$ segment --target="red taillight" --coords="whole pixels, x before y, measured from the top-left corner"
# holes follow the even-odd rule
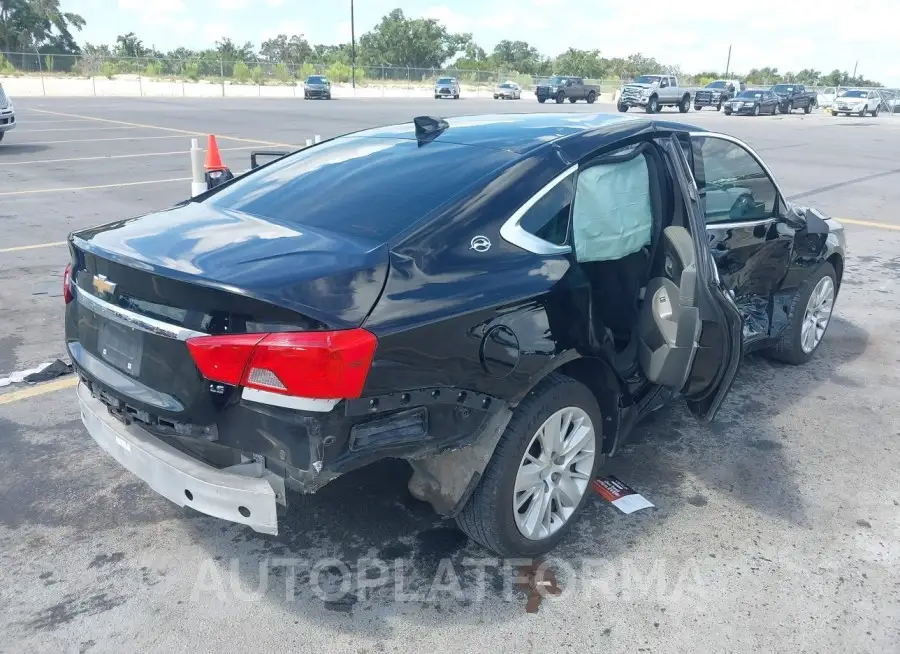
[[[71,289],[71,264],[67,264],[64,272],[63,281],[63,295],[65,304],[71,303],[73,296]]]
[[[296,332],[207,336],[188,339],[187,344],[197,366],[203,376],[211,380],[294,396],[319,399],[357,398],[361,395],[377,344],[376,336],[363,329],[321,332]]]

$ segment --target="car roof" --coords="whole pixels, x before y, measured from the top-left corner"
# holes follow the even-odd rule
[[[547,113],[474,115],[445,118],[449,127],[433,139],[434,141],[504,150],[523,154],[548,143],[590,131],[599,132],[609,132],[610,136],[621,134],[621,128],[632,125],[636,128],[649,124],[651,120],[637,115],[590,113],[555,113]],[[406,123],[363,130],[354,135],[365,137],[416,140],[416,135],[413,121]],[[699,127],[666,121],[651,121],[666,129],[702,131]]]

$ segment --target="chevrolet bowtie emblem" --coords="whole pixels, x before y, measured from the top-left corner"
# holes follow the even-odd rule
[[[95,275],[93,278],[93,286],[98,294],[111,294],[115,291],[116,283],[114,282],[108,281],[107,277],[103,275]]]

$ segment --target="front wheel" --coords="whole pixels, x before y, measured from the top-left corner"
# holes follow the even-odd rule
[[[594,91],[590,91],[588,95],[586,100],[588,104],[593,104],[596,100],[596,94]]]
[[[788,316],[788,324],[777,343],[766,351],[773,358],[790,364],[797,365],[805,363],[811,359],[820,345],[830,322],[837,293],[837,281],[835,271],[830,262],[824,262],[797,288]]]
[[[546,99],[547,98],[539,98],[541,97],[537,98],[537,101],[542,104],[545,103]]]
[[[0,141],[1,143],[5,135],[5,132],[0,132]]]
[[[600,452],[602,417],[595,397],[586,386],[568,377],[552,374],[538,385],[517,407],[472,495],[456,519],[458,526],[473,540],[502,557],[535,557],[552,550],[573,526],[587,499],[590,482],[603,459]]]
[[[810,114],[813,108],[812,103],[808,103],[804,108],[804,113],[806,114]]]
[[[694,108],[695,111],[700,111],[702,110],[702,106],[700,105],[696,105],[695,103]]]
[[[724,109],[724,113],[726,116],[730,116],[732,113],[731,109],[727,108]]]
[[[679,112],[683,113],[687,113],[690,108],[690,99],[688,96],[684,96],[678,106]]]
[[[575,97],[572,97],[568,98],[570,103],[576,103],[577,99]]]
[[[618,104],[617,107],[618,111],[623,113],[628,111],[630,106],[622,104]]]
[[[760,105],[757,104],[754,108],[753,113],[754,116],[759,116],[760,114]]]
[[[646,113],[650,114],[657,113],[661,110],[657,96],[654,96],[650,98],[646,107]]]
[[[879,106],[875,106],[877,107],[872,111],[872,115],[873,117],[877,117],[878,116],[880,107]]]
[[[717,112],[722,110],[723,106],[723,104],[721,99],[717,105],[716,110]]]
[[[560,91],[556,96],[555,100],[557,104],[561,104],[565,101],[565,96],[564,92]]]

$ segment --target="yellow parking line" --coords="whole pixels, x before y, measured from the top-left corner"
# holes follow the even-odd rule
[[[40,109],[32,109],[36,112],[63,117],[75,118],[113,124],[178,133],[193,136],[205,136],[207,133],[131,122],[101,118],[83,115],[58,112]],[[273,146],[284,147],[299,147],[290,144],[243,138],[239,137],[222,135],[217,135],[218,139]]]
[[[0,167],[29,165],[34,164],[48,164],[70,162],[101,160],[107,160],[133,158],[189,154],[190,150],[180,150],[178,151],[173,151],[150,153],[141,153],[117,155],[109,155],[56,159],[34,160],[10,162],[4,162],[0,161]],[[221,152],[230,151],[250,150],[257,146],[241,146],[230,148],[220,148]]]
[[[78,377],[72,376],[50,382],[21,390],[7,393],[0,395],[0,405],[3,405],[30,398],[46,394],[60,390],[76,386],[78,382]]]
[[[900,231],[900,225],[896,224],[891,224],[869,221],[860,220],[845,218],[836,218],[839,222],[861,226],[864,226],[882,229]]]
[[[140,129],[139,127],[133,126],[118,126],[114,127],[100,127],[58,128],[46,128],[17,130],[17,133],[58,132],[62,132],[77,131],[81,132],[88,131],[102,131],[123,130]]]
[[[38,141],[31,141],[16,145],[21,145],[26,146],[30,145],[51,144],[61,144],[90,142],[123,141],[153,140],[166,139],[184,138],[183,135],[167,135],[165,136],[140,136],[118,137],[95,138],[60,140]],[[11,148],[12,146],[6,146]]]
[[[52,242],[37,244],[13,247],[0,249],[0,253],[6,253],[24,251],[49,247],[62,246],[67,245],[66,240],[61,242]]]
[[[0,197],[7,196],[14,196],[63,192],[75,192],[79,191],[136,186],[143,185],[168,183],[175,182],[190,181],[192,177],[184,177],[155,180],[151,180],[100,185],[95,185],[76,187],[71,187],[40,189],[35,189],[5,192],[0,192]]]

